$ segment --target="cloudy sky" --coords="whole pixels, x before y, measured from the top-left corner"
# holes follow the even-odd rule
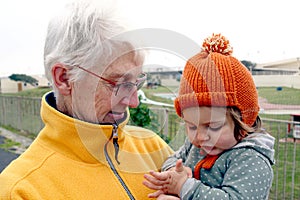
[[[120,7],[122,11],[122,15],[131,24],[131,28],[160,28],[167,29],[182,34],[200,44],[202,43],[203,39],[213,33],[221,33],[229,39],[234,51],[232,54],[241,60],[247,60],[258,63],[270,62],[293,58],[300,57],[300,21],[297,1],[291,0],[210,0],[208,1],[200,0],[120,0]],[[43,48],[47,24],[51,16],[69,0],[11,0],[0,2],[0,76],[6,76],[14,73],[39,74],[43,74]],[[158,62],[164,65],[181,65],[176,56],[163,54],[165,55],[157,56]]]

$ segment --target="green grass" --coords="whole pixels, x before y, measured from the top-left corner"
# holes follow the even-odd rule
[[[300,193],[300,144],[295,145],[291,143],[278,142],[281,138],[292,137],[287,134],[287,125],[284,123],[278,123],[265,121],[264,126],[268,132],[272,134],[276,138],[275,151],[275,155],[276,163],[273,167],[274,171],[274,180],[269,199],[293,199],[291,196],[292,191],[292,187],[294,187],[294,200],[295,199],[299,199]],[[283,87],[281,91],[278,91],[276,87],[259,87],[258,92],[259,96],[267,99],[269,103],[293,105],[300,105],[300,89],[288,88]],[[143,89],[147,97],[153,100],[171,104],[173,104],[174,101],[155,96],[154,93],[175,93],[179,89],[176,87],[159,87],[156,89]],[[184,127],[179,122],[178,116],[174,113],[169,117],[170,120],[177,121],[169,125],[169,133],[173,133],[172,137],[180,137],[179,142],[184,140],[183,134],[178,134],[174,135],[173,131]],[[50,88],[37,88],[39,89],[29,90],[9,95],[20,96],[29,96],[40,97],[47,92],[51,90]],[[290,120],[290,115],[276,115],[260,114],[261,118],[266,119]],[[182,144],[182,142],[178,143],[172,139],[170,145],[178,147]],[[294,186],[292,184],[292,173],[293,167],[295,167],[294,182]],[[14,144],[10,141],[5,141],[7,148]],[[293,161],[294,149],[296,156],[295,163],[293,166]]]
[[[258,91],[259,96],[267,99],[269,103],[277,104],[296,105],[300,105],[300,89],[290,88],[286,87],[282,87],[282,90],[280,91],[277,90],[277,87],[260,87],[259,86]]]
[[[161,102],[171,104],[173,104],[173,101],[169,99],[163,98],[155,95],[155,94],[164,93],[169,93],[174,94],[174,96],[175,98],[178,92],[178,87],[172,86],[168,87],[158,86],[158,87],[154,89],[150,89],[144,88],[142,89],[146,96],[148,98],[152,100]]]
[[[270,103],[277,104],[296,105],[300,105],[300,89],[282,87],[282,90],[280,91],[277,90],[277,87],[259,87],[257,88],[259,96],[266,99]],[[143,90],[148,98],[153,99],[151,100],[161,101],[165,103],[174,103],[170,100],[168,100],[164,98],[158,97],[153,94],[158,93],[170,93],[177,94],[178,88],[179,87],[158,87],[155,89],[143,89]]]
[[[296,105],[300,105],[300,89],[282,87],[282,90],[280,91],[277,90],[277,87],[258,87],[258,92],[259,96],[267,99],[269,103],[279,104]],[[151,89],[143,88],[143,90],[147,97],[153,100],[171,104],[174,102],[171,100],[156,96],[153,94],[160,93],[170,93],[174,94],[174,97],[176,95],[178,91],[178,87],[177,86],[173,86],[163,87],[158,86],[156,89]],[[41,87],[43,88],[38,88],[27,90],[20,92],[16,93],[12,93],[2,94],[5,95],[19,96],[36,97],[40,97],[47,92],[51,90],[51,88],[45,87]]]
[[[266,130],[277,139],[274,146],[275,152],[275,165],[273,166],[274,172],[274,178],[272,187],[269,199],[295,199],[299,199],[300,191],[300,168],[299,170],[300,163],[300,144],[294,143],[293,144],[293,140],[289,141],[285,140],[287,138],[291,139],[291,133],[287,133],[287,124],[283,122],[274,122],[265,120],[263,125]],[[287,115],[277,115],[277,120],[289,120],[291,116]],[[294,197],[292,198],[292,188],[294,188]],[[294,175],[294,187],[292,184]],[[269,116],[263,115],[264,119]],[[294,174],[293,173],[293,167],[295,167]],[[275,114],[271,117],[274,119]],[[293,159],[295,154],[295,160]]]
[[[2,144],[0,144],[0,148],[6,150],[4,151],[8,151],[12,148],[16,146],[20,146],[21,144],[10,139],[6,138]]]
[[[35,139],[37,134],[33,133],[29,133],[27,132],[21,131],[15,128],[10,125],[0,125],[0,126],[9,131],[17,134],[23,136],[27,137],[31,139]]]
[[[300,165],[300,149],[299,144],[294,148],[294,143],[288,143],[281,142],[275,145],[275,156],[276,162],[273,167],[274,171],[274,176],[272,188],[270,194],[270,199],[298,199],[300,194],[300,170],[296,168]],[[294,188],[294,197],[291,196],[292,192],[292,188]],[[292,184],[293,175],[294,177],[294,187]],[[294,175],[292,172],[294,166],[295,168]],[[294,155],[294,151],[295,149],[295,162],[293,157]]]
[[[51,88],[47,87],[37,87],[39,88],[30,89],[15,93],[3,93],[0,95],[11,96],[15,96],[32,97],[42,97],[43,95],[43,94],[47,93],[47,92],[52,90]]]
[[[262,118],[265,118],[283,120],[289,121],[291,116],[287,114],[283,115],[285,114],[280,115],[270,114],[266,114],[262,113],[258,115]]]

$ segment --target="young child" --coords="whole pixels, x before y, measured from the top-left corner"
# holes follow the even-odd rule
[[[150,198],[167,199],[261,199],[268,199],[269,191],[272,185],[273,173],[272,166],[274,162],[274,138],[264,131],[261,127],[261,121],[258,115],[259,109],[257,91],[251,75],[245,66],[234,57],[228,40],[220,34],[214,34],[203,41],[203,50],[187,61],[180,84],[179,96],[175,100],[175,107],[177,114],[185,120],[187,137],[184,145],[172,156],[167,159],[162,168],[163,172],[156,172],[152,171],[144,176],[146,180],[142,183],[148,187],[157,191],[149,195]]]

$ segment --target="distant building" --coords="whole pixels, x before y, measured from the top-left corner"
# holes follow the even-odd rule
[[[251,70],[255,83],[259,87],[279,87],[277,86],[287,87],[300,88],[300,58],[294,58],[290,59],[273,62],[260,64],[257,64],[257,66]],[[167,86],[179,86],[179,82],[181,77],[182,70],[184,69],[184,66],[169,67],[158,65],[148,65],[144,70],[148,75],[148,83],[155,83],[159,81],[162,85]]]
[[[252,74],[255,75],[292,75],[299,74],[300,70],[300,59],[298,56],[297,58],[287,59],[274,62],[265,63],[261,64],[258,64]]]
[[[30,84],[12,80],[7,77],[0,77],[0,93],[15,93],[21,91],[38,87],[43,87],[50,86],[50,84],[45,75],[29,75],[37,80],[38,80],[38,84],[34,86],[33,86]]]

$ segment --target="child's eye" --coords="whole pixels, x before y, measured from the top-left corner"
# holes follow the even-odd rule
[[[186,124],[187,129],[193,131],[197,130],[197,126],[190,124]]]
[[[195,126],[188,126],[189,131],[190,130],[194,130],[193,131],[197,130],[197,127]]]
[[[219,123],[217,124],[211,124],[207,127],[211,130],[214,131],[219,131],[223,126],[224,125]]]

